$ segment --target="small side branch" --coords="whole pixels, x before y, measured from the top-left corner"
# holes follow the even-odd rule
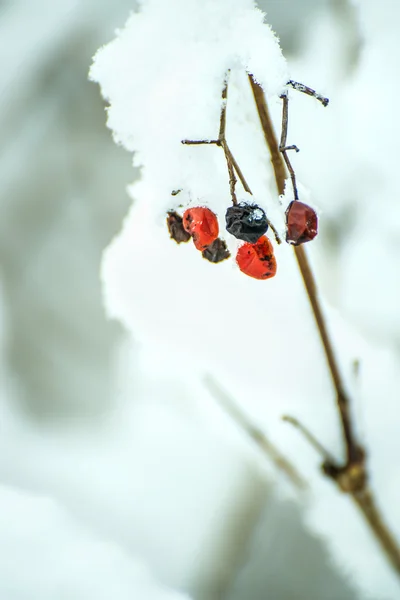
[[[325,107],[329,104],[329,99],[321,95],[311,88],[301,83],[291,80],[286,83],[294,89],[298,91],[306,94],[313,97],[319,101]]]
[[[326,449],[312,433],[299,421],[295,418],[288,415],[283,415],[282,420],[290,424],[298,430],[312,447],[320,454],[324,461],[333,464],[334,460],[330,453]]]
[[[282,158],[270,115],[262,87],[257,83],[251,74],[248,74],[249,81],[251,86],[263,132],[267,147],[269,148],[270,156],[278,188],[278,194],[283,195],[285,188],[286,173]]]
[[[294,196],[294,200],[298,200],[298,193],[295,173],[288,156],[287,152],[290,150],[294,150],[299,151],[297,146],[287,146],[288,120],[288,95],[284,93],[281,97],[283,102],[282,119],[282,123],[281,140],[280,144],[279,149],[283,157],[285,162],[291,178]]]
[[[261,429],[256,426],[240,409],[236,403],[227,392],[223,390],[217,381],[212,376],[208,375],[204,377],[204,382],[212,395],[221,407],[254,442],[268,459],[272,462],[277,469],[283,472],[293,486],[300,490],[304,490],[308,488],[307,482],[303,479],[296,469],[290,462],[276,447],[266,436]]]
[[[228,91],[228,83],[226,81],[222,91],[222,103],[220,117],[220,122],[218,139],[202,140],[193,140],[185,139],[180,143],[188,145],[216,145],[222,147],[226,161],[229,178],[230,193],[233,206],[238,204],[236,192],[237,177],[239,179],[245,191],[251,195],[253,194],[239,166],[230,149],[226,139],[226,118]],[[268,224],[274,234],[277,244],[281,244],[281,240],[278,232],[271,221],[267,218]]]
[[[182,140],[182,143],[188,145],[192,145],[213,144],[219,146],[223,149],[228,171],[230,192],[233,206],[238,204],[238,202],[235,189],[237,181],[235,170],[245,190],[249,191],[249,187],[230,149],[226,140],[226,119],[227,101],[228,83],[226,81],[222,91],[222,103],[220,117],[220,122],[218,139],[204,140]]]

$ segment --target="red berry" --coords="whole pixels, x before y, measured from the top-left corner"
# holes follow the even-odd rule
[[[276,273],[277,267],[276,260],[273,254],[273,248],[271,243],[266,236],[262,236],[255,244],[246,243],[239,247],[236,258],[236,261],[241,271],[247,275],[256,279],[264,280],[273,277]]]
[[[183,215],[183,226],[186,231],[191,234],[195,245],[198,250],[203,251],[218,237],[219,231],[217,216],[209,209],[205,207],[194,207],[186,210]]]
[[[290,203],[286,211],[286,223],[287,227],[286,236],[286,242],[297,245],[313,240],[317,234],[318,230],[318,219],[316,213],[313,208],[299,201],[295,200]]]

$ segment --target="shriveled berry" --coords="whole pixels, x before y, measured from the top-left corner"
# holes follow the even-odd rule
[[[317,234],[318,230],[318,218],[316,213],[313,208],[297,200],[293,200],[289,205],[286,211],[286,241],[291,244],[298,245],[313,240]]]
[[[202,252],[203,258],[213,263],[218,263],[230,257],[230,253],[228,249],[225,241],[219,238],[215,240]]]
[[[250,204],[243,202],[237,205],[229,207],[226,212],[226,228],[228,232],[238,239],[251,243],[255,243],[261,236],[265,234],[268,228],[268,221],[264,210],[256,204]]]
[[[263,236],[254,244],[246,243],[239,247],[236,258],[236,261],[241,271],[252,278],[263,280],[273,277],[276,273],[277,267],[276,260],[273,254],[273,248],[271,243],[267,237]]]
[[[203,251],[218,237],[219,231],[219,227],[217,217],[211,210],[205,207],[194,207],[186,210],[183,215],[183,227],[192,237],[195,245],[198,250]]]
[[[179,244],[183,242],[189,242],[191,235],[183,228],[183,219],[179,214],[174,211],[167,212],[167,225],[171,238]]]

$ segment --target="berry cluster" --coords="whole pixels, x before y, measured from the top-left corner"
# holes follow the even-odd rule
[[[256,279],[267,279],[273,277],[276,272],[276,262],[273,252],[272,244],[265,235],[268,228],[268,221],[264,210],[255,204],[242,203],[228,208],[226,212],[226,227],[227,231],[245,243],[239,247],[236,257],[236,261],[241,271],[247,275]],[[196,248],[202,252],[203,257],[211,262],[218,263],[230,257],[225,241],[218,237],[219,233],[219,226],[216,214],[207,207],[194,207],[186,210],[182,217],[176,212],[168,212],[167,223],[171,238],[178,243],[187,242],[191,238]]]
[[[277,266],[271,242],[265,235],[269,225],[265,211],[259,205],[242,202],[228,208],[225,216],[227,232],[245,243],[239,247],[236,257],[236,261],[241,271],[247,275],[256,279],[267,279],[272,277],[276,274]],[[167,223],[171,238],[178,243],[187,242],[192,239],[195,246],[202,254],[205,259],[214,263],[218,263],[230,257],[225,241],[219,238],[219,226],[216,214],[207,207],[194,207],[186,210],[182,217],[174,211],[168,212]],[[286,211],[286,241],[291,244],[298,245],[312,240],[317,234],[317,216],[313,208],[295,199],[289,205]]]
[[[236,261],[241,271],[252,278],[264,280],[272,277],[276,274],[277,266],[271,242],[265,235],[269,226],[275,235],[277,243],[281,243],[278,233],[262,208],[254,203],[238,202],[235,188],[238,177],[246,193],[253,194],[229,146],[225,135],[228,80],[229,71],[222,92],[222,103],[218,138],[214,139],[193,140],[187,139],[181,141],[184,145],[212,145],[222,148],[227,164],[230,192],[233,205],[226,210],[225,218],[227,232],[243,242],[236,253]],[[208,208],[199,206],[187,209],[182,217],[174,211],[168,213],[167,222],[171,238],[178,243],[185,242],[192,238],[196,248],[202,252],[203,257],[211,262],[217,263],[230,257],[225,241],[219,238],[219,226],[217,216]],[[283,102],[281,141],[279,147],[289,172],[292,181],[294,200],[290,202],[286,210],[286,242],[296,246],[312,240],[317,235],[318,225],[317,215],[313,208],[299,201],[295,174],[287,153],[291,150],[300,151],[295,145],[286,145],[288,125],[288,96],[285,92],[280,96]],[[326,107],[329,101],[309,87],[291,80],[287,83],[296,89],[314,97]],[[174,196],[182,190],[171,192]]]

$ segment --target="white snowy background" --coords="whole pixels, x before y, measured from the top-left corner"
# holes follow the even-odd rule
[[[92,73],[112,103],[108,124],[135,156],[112,143],[99,88],[86,80],[93,54],[122,28],[135,4],[130,0],[102,3],[89,0],[30,1],[0,2],[0,44],[3,58],[0,79],[0,270],[1,292],[0,348],[0,600],[107,599],[285,600],[400,599],[400,585],[354,506],[319,474],[319,456],[279,417],[288,412],[306,423],[338,458],[343,450],[333,395],[317,335],[289,247],[277,248],[278,276],[268,282],[247,279],[229,262],[211,266],[190,245],[175,246],[164,228],[164,211],[175,203],[206,203],[222,214],[230,198],[225,167],[220,149],[181,147],[181,137],[214,137],[218,130],[220,74],[232,67],[228,104],[228,140],[256,196],[281,227],[282,210],[277,199],[250,90],[241,69],[246,60],[268,89],[271,109],[279,128],[280,104],[275,95],[285,73],[320,90],[332,100],[327,110],[311,99],[291,91],[289,141],[302,149],[293,159],[304,194],[320,213],[320,236],[309,248],[343,370],[353,398],[357,428],[370,456],[371,484],[391,528],[400,540],[399,344],[400,340],[400,239],[397,170],[399,122],[397,116],[400,8],[395,1],[260,0],[259,5],[281,40],[287,66],[255,13],[249,0],[151,0],[141,18],[131,17],[136,30],[99,56]],[[220,409],[206,383],[206,375],[212,375],[297,468],[311,487],[300,495]],[[352,360],[360,359],[360,375],[352,376]],[[181,186],[185,192],[171,200],[170,190]]]

